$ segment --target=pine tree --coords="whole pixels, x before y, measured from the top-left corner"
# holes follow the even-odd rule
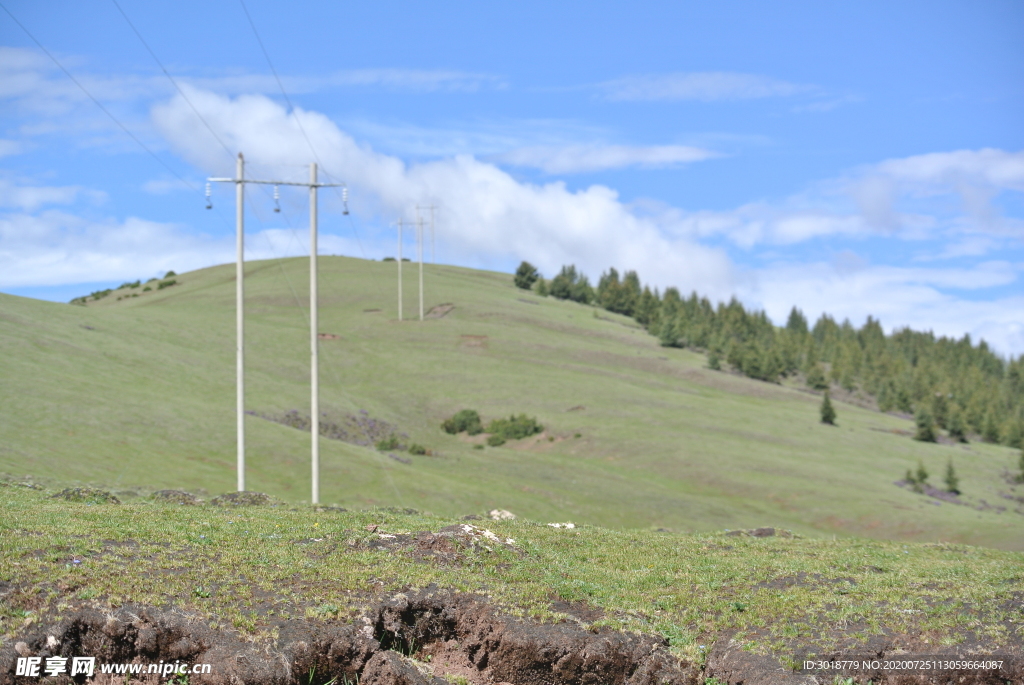
[[[915,414],[915,421],[917,429],[913,439],[924,442],[936,442],[936,437],[933,417],[930,411],[921,404]]]
[[[806,382],[809,387],[816,390],[825,390],[829,387],[829,383],[826,377],[823,369],[820,363],[814,363],[810,368],[807,374]]]
[[[927,482],[929,475],[922,462],[919,460],[918,466],[914,477],[915,489],[918,492],[923,492],[923,489]]]
[[[966,430],[963,419],[962,412],[956,404],[950,406],[947,421],[947,427],[950,438],[962,443],[967,443]]]
[[[528,262],[522,261],[517,270],[514,276],[514,283],[516,287],[526,290],[530,290],[539,277],[537,269]]]
[[[820,409],[821,422],[829,425],[833,425],[836,418],[836,413],[830,400],[829,393],[826,391]]]
[[[944,481],[946,485],[946,491],[955,494],[960,494],[958,487],[958,480],[951,460],[948,460]]]

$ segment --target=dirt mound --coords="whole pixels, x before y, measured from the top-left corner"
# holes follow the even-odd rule
[[[157,491],[152,493],[151,498],[156,501],[170,504],[189,505],[198,505],[203,502],[200,498],[188,492],[179,490],[166,489]]]
[[[432,307],[425,313],[424,318],[442,318],[454,309],[455,305],[451,303],[443,303]]]
[[[275,504],[273,499],[269,494],[253,491],[243,491],[237,492],[225,493],[210,500],[210,504],[214,506],[234,507],[241,506],[262,506]]]
[[[15,638],[0,648],[0,683],[15,683],[39,680],[14,676],[18,657],[94,656],[97,664],[176,662],[213,665],[211,674],[190,674],[190,685],[226,685],[239,682],[273,685],[316,685],[357,680],[365,685],[439,685],[465,678],[465,682],[490,685],[505,682],[530,685],[559,683],[637,685],[696,685],[700,670],[669,655],[664,639],[618,633],[607,629],[591,632],[575,624],[540,624],[502,616],[489,604],[476,596],[426,591],[409,595],[397,594],[370,608],[352,625],[303,621],[282,621],[276,627],[277,638],[254,643],[233,632],[213,630],[201,619],[151,608],[126,607],[109,614],[89,609],[70,616],[57,625]]]
[[[51,498],[62,499],[71,502],[98,504],[120,504],[120,500],[113,494],[107,491],[95,488],[87,487],[76,487],[74,488],[67,488],[51,496]]]
[[[763,527],[759,528],[746,530],[733,530],[726,533],[727,536],[766,537],[773,537],[775,536],[789,538],[797,537],[790,531],[776,529],[772,527]]]
[[[359,682],[365,685],[440,685],[459,681],[476,685],[604,685],[697,685],[713,677],[724,685],[793,685],[822,682],[814,676],[787,671],[775,658],[743,652],[741,644],[724,635],[711,649],[705,668],[673,657],[664,638],[624,633],[569,621],[548,625],[504,615],[480,596],[431,589],[392,596],[371,605],[351,624],[305,620],[281,620],[259,636],[243,636],[233,631],[211,629],[203,618],[146,607],[124,607],[115,611],[81,610],[50,626],[37,625],[31,634],[17,636],[0,646],[0,684],[37,682],[39,678],[15,676],[18,658],[95,656],[98,683],[121,682],[99,672],[103,664],[211,664],[210,673],[189,673],[189,685],[324,685],[328,683]],[[894,678],[882,673],[874,682],[895,685],[956,682],[966,684],[1024,682],[1024,663],[1013,662],[999,674],[955,674],[953,679],[904,674]],[[160,683],[159,676],[132,676],[132,681]]]

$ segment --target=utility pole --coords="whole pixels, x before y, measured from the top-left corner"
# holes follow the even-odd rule
[[[398,256],[397,260],[398,270],[398,320],[403,321],[402,284],[402,236],[403,220],[399,218],[397,222],[398,236]]]
[[[244,409],[244,240],[244,155],[239,151],[236,163],[236,369],[236,418],[237,446],[236,469],[237,490],[241,492],[245,491],[245,452]]]
[[[417,217],[417,241],[419,265],[419,318],[422,322],[424,318],[424,303],[423,280],[423,254],[424,250],[423,239],[423,221]]]
[[[311,361],[311,432],[312,436],[311,461],[311,504],[319,504],[319,441],[320,429],[318,366],[318,340],[319,336],[318,315],[318,242],[317,163],[310,164],[310,181],[309,185],[310,199],[310,327]]]
[[[310,188],[311,213],[310,218],[311,244],[310,266],[311,346],[312,484],[312,504],[319,504],[319,408],[318,385],[318,354],[317,255],[317,188],[340,186],[344,184],[326,184],[317,182],[317,169],[315,163],[311,164],[310,183],[284,181],[244,179],[244,156],[239,152],[235,178],[208,178],[207,182],[227,182],[236,184],[237,241],[236,290],[237,374],[237,399],[236,403],[238,443],[237,468],[237,485],[239,491],[244,491],[245,481],[244,410],[243,283],[244,186],[247,183],[281,186],[279,185],[305,186]]]
[[[416,205],[417,212],[421,209],[430,209],[430,220],[431,242],[431,260],[432,264],[436,264],[435,249],[435,233],[434,212],[436,208],[433,204],[424,208]]]

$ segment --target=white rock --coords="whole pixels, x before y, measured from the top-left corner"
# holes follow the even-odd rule
[[[494,509],[489,512],[489,517],[493,520],[497,521],[506,520],[513,520],[517,518],[516,515],[509,511],[501,509]]]

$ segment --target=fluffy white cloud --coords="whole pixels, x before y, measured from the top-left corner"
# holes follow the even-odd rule
[[[211,257],[229,261],[231,252],[230,245],[226,240],[223,249],[211,251],[208,239],[188,235],[179,226],[158,223],[132,217],[122,222],[109,221],[96,223],[63,211],[48,210],[36,215],[17,214],[0,216],[0,261],[6,265],[0,276],[0,288],[94,282],[104,280],[132,280],[143,274],[153,274],[171,269],[182,270],[209,265]]]
[[[18,154],[24,151],[25,145],[20,141],[5,139],[0,139],[0,157],[3,157]]]
[[[536,146],[520,148],[495,156],[493,161],[514,166],[538,168],[549,174],[566,174],[599,171],[637,166],[642,167],[662,167],[709,159],[720,155],[712,151],[694,147],[675,145],[648,146],[604,145],[571,145],[558,147],[548,146]]]
[[[730,72],[684,72],[658,75],[634,75],[603,82],[597,86],[607,100],[618,101],[696,100],[703,101],[730,100],[788,96],[812,90],[811,86],[799,85],[758,75]]]
[[[25,211],[33,211],[45,205],[58,204],[70,204],[83,195],[97,201],[104,199],[105,194],[96,191],[86,190],[78,186],[35,186],[21,185],[0,177],[0,208],[13,208]]]
[[[1002,215],[992,202],[999,194],[1024,192],[1024,153],[985,149],[914,156],[862,167],[849,175],[826,181],[776,204],[752,203],[731,210],[686,212],[671,207],[663,209],[660,221],[679,235],[702,239],[720,235],[745,250],[758,245],[792,245],[818,238],[852,238],[889,237],[903,240],[942,241],[943,246],[928,258],[951,258],[961,256],[980,256],[1014,243],[1019,248],[1024,237],[1024,220]]]
[[[162,274],[171,269],[181,272],[234,261],[236,256],[234,236],[211,237],[190,232],[186,226],[155,222],[133,217],[120,221],[110,219],[96,222],[65,211],[47,210],[35,215],[18,213],[0,216],[0,262],[6,265],[0,273],[0,289],[133,280]],[[308,232],[282,228],[255,230],[247,230],[245,254],[247,260],[271,259],[289,256],[308,256]],[[321,254],[356,254],[359,247],[347,238],[322,234],[319,244]]]
[[[188,96],[231,148],[244,150],[250,160],[258,160],[263,169],[295,174],[294,165],[309,161],[311,154],[296,119],[316,146],[320,159],[334,178],[344,179],[352,190],[353,209],[388,219],[408,214],[415,205],[433,203],[442,207],[444,221],[437,237],[451,260],[490,260],[515,256],[529,259],[549,275],[565,263],[574,262],[594,277],[609,266],[638,269],[655,283],[673,283],[685,288],[698,288],[717,297],[727,297],[732,289],[733,269],[724,253],[683,238],[666,238],[653,220],[636,216],[621,202],[614,190],[598,185],[573,193],[561,182],[539,185],[521,183],[494,165],[463,155],[438,161],[411,165],[358,144],[323,115],[299,110],[290,116],[276,103],[260,95],[229,98],[197,90]],[[169,141],[189,159],[212,172],[232,176],[234,167],[220,148],[211,144],[194,115],[179,97],[153,108],[154,121]]]
[[[784,322],[793,304],[800,306],[812,322],[823,313],[850,320],[856,325],[862,324],[870,314],[889,330],[908,326],[915,329],[958,338],[969,332],[975,342],[983,338],[998,351],[1018,355],[1024,353],[1024,294],[980,300],[948,292],[960,290],[976,290],[1013,284],[1019,280],[1024,265],[1014,265],[1007,262],[990,262],[967,268],[924,269],[849,264],[843,263],[780,264],[759,271],[754,285],[743,289],[743,300],[761,305],[775,322]]]

